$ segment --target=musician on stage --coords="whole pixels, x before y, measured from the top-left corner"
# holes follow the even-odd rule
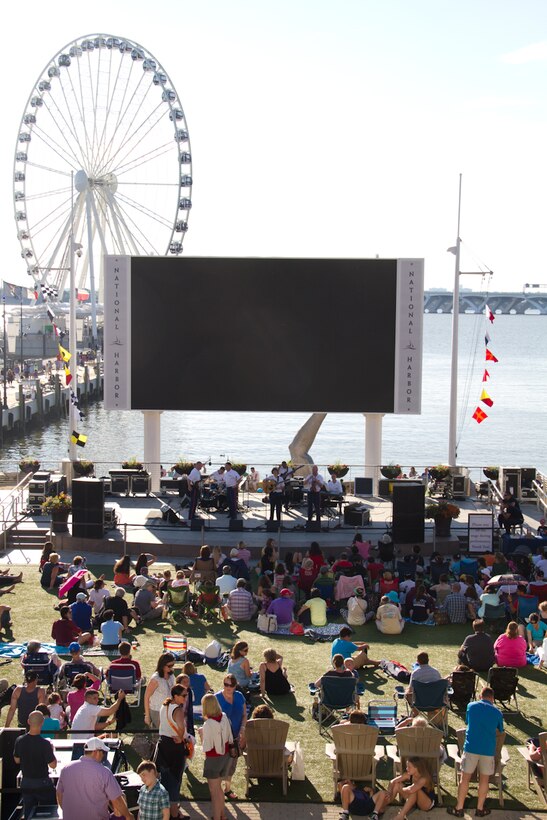
[[[226,492],[228,500],[229,514],[230,519],[236,519],[237,515],[238,502],[237,499],[238,490],[241,477],[236,471],[232,469],[232,464],[226,461],[224,478],[226,486]]]
[[[272,487],[269,493],[270,513],[270,521],[274,520],[274,510],[279,523],[281,520],[281,512],[283,504],[285,485],[284,479],[279,473],[279,468],[274,467],[270,476],[268,476],[266,480],[272,483]]]
[[[321,518],[321,490],[325,488],[325,483],[323,477],[319,474],[317,465],[313,465],[311,473],[304,479],[304,486],[308,488],[308,512],[307,520],[310,524],[315,512],[319,523]]]
[[[342,512],[343,492],[343,488],[342,483],[337,477],[334,473],[332,473],[330,479],[327,483],[326,488],[330,498],[338,503],[339,507],[340,515]]]
[[[260,477],[259,472],[253,467],[251,467],[250,472],[247,478],[247,492],[256,492],[258,488]]]
[[[289,491],[286,485],[287,480],[294,474],[294,470],[288,466],[287,462],[284,459],[278,467],[279,476],[285,483],[284,495],[283,500],[283,504],[285,512],[289,512]]]
[[[226,469],[224,466],[220,466],[218,469],[213,472],[210,476],[210,480],[217,483],[220,490],[225,486],[225,475]]]
[[[505,529],[506,533],[510,533],[512,525],[523,525],[524,519],[519,503],[509,490],[503,494],[503,499],[500,505],[500,512],[498,519],[499,527]]]
[[[200,494],[201,472],[203,465],[202,461],[197,461],[188,475],[188,483],[190,491],[190,507],[188,520],[192,520],[195,516]]]
[[[217,498],[217,508],[220,512],[224,512],[228,505],[226,490],[226,484],[225,480],[226,468],[222,465],[210,475],[210,480],[216,484]]]

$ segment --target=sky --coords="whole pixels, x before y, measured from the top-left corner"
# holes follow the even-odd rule
[[[361,0],[164,0],[156,4],[142,0],[96,0],[92,3],[27,1],[22,8],[9,0],[0,7],[4,57],[3,112],[0,133],[0,213],[3,279],[20,284],[31,285],[20,251],[13,214],[13,157],[26,102],[47,63],[67,44],[87,34],[110,34],[138,42],[162,62],[181,98],[191,135],[194,185],[185,253],[192,255],[330,257],[425,257],[426,287],[453,287],[455,257],[445,251],[456,239],[459,174],[462,178],[462,271],[494,271],[490,290],[521,290],[524,282],[547,283],[543,246],[546,218],[547,76],[547,4],[542,0]],[[461,286],[481,289],[481,277],[462,277]]]

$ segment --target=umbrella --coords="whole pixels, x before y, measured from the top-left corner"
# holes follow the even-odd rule
[[[509,573],[497,575],[487,581],[487,585],[493,585],[497,586],[506,585],[512,585],[520,583],[527,583],[526,579],[522,575]]]

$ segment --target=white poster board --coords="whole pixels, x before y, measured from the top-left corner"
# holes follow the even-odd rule
[[[468,549],[470,553],[484,553],[493,551],[494,516],[490,513],[470,513],[468,519]]]

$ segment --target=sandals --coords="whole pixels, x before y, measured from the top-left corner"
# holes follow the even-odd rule
[[[461,818],[464,817],[465,813],[464,809],[458,809],[454,807],[448,807],[446,811],[447,811],[447,813],[453,816]]]
[[[476,817],[484,817],[490,814],[491,814],[491,809],[487,808],[482,808],[484,809],[476,809],[475,814]]]
[[[239,798],[235,792],[231,789],[224,791],[224,796],[229,800],[234,801],[239,800]]]

